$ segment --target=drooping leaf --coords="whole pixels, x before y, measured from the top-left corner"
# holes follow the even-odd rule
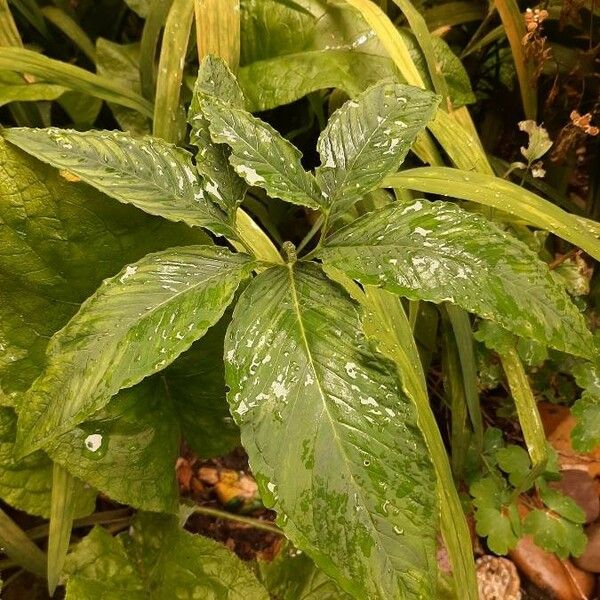
[[[128,87],[141,94],[141,87],[139,70],[140,54],[139,44],[133,44],[121,45],[99,37],[96,43],[96,67],[98,74],[112,79]],[[149,122],[147,118],[136,111],[110,102],[109,106],[121,128],[126,131],[142,134],[150,133]]]
[[[269,125],[242,109],[236,108],[216,98],[204,96],[200,103],[202,112],[209,122],[210,133],[214,142],[228,145],[231,149],[229,161],[238,175],[244,178],[247,184],[264,188],[270,196],[313,208],[318,208],[322,200],[318,186],[312,174],[305,171],[300,163],[301,155],[299,150]]]
[[[50,101],[59,98],[67,89],[59,85],[43,82],[35,81],[31,82],[27,80],[21,75],[8,71],[2,71],[0,74],[0,106],[16,101]]]
[[[351,596],[347,595],[337,586],[335,582],[322,572],[307,555],[289,547],[281,551],[274,561],[259,563],[260,578],[272,597],[278,600],[350,600]]]
[[[66,569],[68,575],[66,595],[67,600],[122,600],[171,600],[175,598],[200,598],[204,600],[268,600],[268,594],[245,565],[232,553],[215,541],[186,532],[178,527],[176,518],[143,513],[136,517],[131,530],[114,538],[102,528],[97,527],[80,543],[68,558]]]
[[[110,196],[124,203],[132,204],[148,213],[158,215],[173,221],[183,221],[189,225],[206,227],[219,234],[230,234],[230,230],[220,218],[220,214],[206,198],[187,152],[157,138],[136,139],[123,132],[95,131],[80,132],[55,128],[43,129],[14,128],[3,132],[5,138],[22,149],[53,166],[72,174]]]
[[[12,506],[27,513],[47,518],[50,516],[50,508],[53,464],[44,453],[39,451],[19,460],[15,459],[13,450],[16,433],[17,416],[11,407],[0,407],[0,498]],[[75,512],[77,516],[83,516],[89,514],[93,511],[96,493],[93,489],[88,489],[79,496]]]
[[[406,297],[434,302],[452,302],[482,317],[496,322],[517,335],[534,339],[560,350],[587,357],[593,351],[590,334],[578,309],[574,306],[564,288],[532,251],[482,217],[469,213],[450,203],[418,200],[411,205],[393,204],[368,214],[329,237],[319,254],[324,261],[365,285],[375,285]]]
[[[148,13],[150,9],[150,0],[125,0],[128,7],[135,12],[140,16],[144,18],[147,17]]]
[[[125,264],[134,262],[148,253],[176,245],[207,243],[208,238],[202,231],[147,215],[130,206],[120,205],[93,189],[69,183],[55,170],[0,140],[0,345],[0,388],[9,398],[27,389],[41,371],[45,358],[45,348],[52,335],[67,323],[83,301],[94,292],[102,280],[117,273]]]
[[[192,101],[188,113],[188,121],[192,128],[189,141],[199,148],[196,157],[196,168],[205,179],[204,188],[215,200],[218,204],[232,216],[243,200],[247,189],[246,183],[235,171],[229,161],[231,152],[227,144],[219,144],[212,141],[207,120],[202,113],[201,99],[206,96],[218,99],[240,109],[244,109],[244,98],[234,77],[224,61],[208,55],[201,63],[194,89]]]
[[[329,281],[315,264],[302,264],[272,268],[258,276],[243,293],[235,309],[225,344],[226,376],[232,413],[242,429],[242,438],[265,503],[276,511],[287,536],[345,589],[358,597],[388,599],[431,596],[435,580],[433,562],[436,530],[434,476],[415,417],[414,407],[402,392],[393,374],[395,370],[365,341],[359,310],[341,288]]]
[[[253,263],[245,254],[235,255],[224,249],[212,246],[196,246],[173,249],[149,255],[105,282],[83,305],[67,326],[53,337],[47,351],[47,367],[28,392],[20,415],[18,442],[23,453],[33,451],[84,420],[104,406],[119,389],[133,386],[145,377],[161,370],[198,339],[221,317],[239,284],[252,271]]]
[[[319,137],[318,148],[322,163],[315,173],[326,197],[326,203],[332,214],[332,220],[344,212],[367,193],[375,189],[386,176],[395,172],[403,161],[418,133],[422,131],[435,112],[439,100],[433,93],[387,80],[373,86],[354,99],[347,102],[331,116],[327,126]]]

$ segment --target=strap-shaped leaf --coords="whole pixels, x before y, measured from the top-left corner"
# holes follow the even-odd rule
[[[129,531],[114,538],[102,528],[96,528],[82,541],[68,558],[66,570],[68,574],[66,596],[67,600],[125,599],[130,600],[171,600],[175,598],[211,600],[269,600],[267,592],[241,560],[220,544],[203,536],[191,534],[178,527],[176,518],[148,513],[139,513]]]
[[[317,179],[327,196],[327,203],[334,218],[344,212],[367,193],[375,188],[384,177],[396,171],[403,161],[417,135],[422,131],[433,116],[440,99],[431,92],[386,80],[373,86],[352,100],[347,102],[333,114],[318,141],[318,148],[322,163],[316,173]]]
[[[192,128],[190,140],[198,149],[196,156],[196,168],[205,180],[204,188],[224,210],[233,215],[236,209],[243,201],[247,188],[245,181],[236,173],[229,162],[230,150],[226,144],[219,144],[212,141],[207,120],[202,113],[201,99],[205,97],[218,98],[236,108],[244,109],[244,98],[235,78],[223,60],[212,56],[207,56],[201,63],[194,89],[193,97],[188,113],[188,121]]]
[[[276,510],[287,536],[347,591],[360,598],[387,600],[433,596],[436,519],[435,482],[425,445],[416,424],[415,410],[396,382],[393,367],[369,345],[362,332],[361,316],[355,303],[314,264],[298,263],[293,266],[275,267],[257,276],[238,301],[225,343],[226,380],[231,389],[229,397],[233,416],[241,426],[242,438],[266,504]]]
[[[184,221],[189,225],[206,227],[218,234],[232,235],[230,230],[222,220],[220,212],[206,199],[199,179],[194,170],[189,153],[157,138],[133,138],[127,133],[107,131],[93,131],[81,132],[55,128],[41,129],[15,128],[4,131],[4,136],[12,143],[43,161],[74,175],[103,192],[121,202],[134,205],[147,213],[161,216],[172,221]]]
[[[249,274],[255,264],[245,255],[232,253],[222,248],[211,246],[191,246],[173,249],[149,255],[105,282],[94,295],[89,298],[66,326],[53,337],[47,349],[47,367],[27,393],[20,416],[17,444],[22,454],[33,451],[84,420],[104,406],[119,389],[132,386],[147,376],[164,368],[216,323],[230,302],[241,280]]]
[[[411,205],[393,204],[366,215],[331,236],[326,242],[319,255],[325,263],[335,267],[365,285],[375,285],[404,296],[438,303],[446,301],[456,304],[473,313],[496,322],[517,335],[534,339],[560,350],[588,357],[592,351],[591,336],[579,311],[570,300],[564,288],[532,251],[523,244],[482,217],[468,212],[451,203],[418,200]]]
[[[229,160],[237,173],[244,178],[248,185],[262,187],[270,196],[280,198],[289,202],[317,209],[323,200],[314,176],[304,170],[300,161],[302,155],[300,151],[269,125],[242,109],[233,107],[209,95],[201,99],[201,110],[208,120],[211,135],[214,142],[228,144],[232,151]]]

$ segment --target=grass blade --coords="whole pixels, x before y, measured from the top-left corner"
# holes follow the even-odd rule
[[[25,533],[4,511],[0,509],[0,542],[6,554],[17,563],[24,568],[33,573],[42,577],[46,576],[46,555],[30,539]]]
[[[194,0],[195,7],[198,55],[200,59],[209,54],[215,55],[224,59],[234,73],[238,70],[240,55],[240,0]]]
[[[30,50],[19,48],[0,48],[0,69],[22,73],[31,74],[48,82],[58,84],[75,91],[90,95],[134,109],[146,116],[152,116],[152,106],[140,96],[131,90],[114,83],[109,79],[100,76],[78,67],[39,54]]]
[[[83,484],[74,478],[68,471],[58,464],[54,462],[51,502],[51,508],[48,543],[48,559],[47,578],[49,595],[52,596],[58,584],[68,550],[75,509],[76,496],[79,489]]]
[[[22,46],[22,42],[10,9],[7,0],[0,0],[0,46],[15,46],[19,47]]]
[[[180,92],[186,55],[194,13],[194,4],[189,0],[174,0],[167,16],[159,64],[154,114],[154,125],[153,134],[171,143],[176,143],[182,139],[185,128],[185,119],[180,104]]]
[[[144,27],[140,44],[140,61],[139,65],[142,94],[148,101],[153,102],[154,100],[156,84],[156,66],[155,61],[157,48],[161,31],[171,7],[173,0],[156,0],[151,3],[149,12]]]
[[[50,6],[41,8],[43,16],[62,32],[89,58],[93,64],[96,60],[96,55],[95,46],[86,33],[75,20],[62,10],[56,7]]]
[[[537,112],[537,82],[530,62],[525,55],[523,40],[526,30],[523,16],[520,11],[516,0],[495,0],[495,4],[507,35],[515,64],[521,95],[524,113],[527,119],[536,120]]]
[[[583,221],[533,193],[517,185],[494,176],[444,167],[423,167],[404,171],[386,178],[383,183],[383,187],[404,188],[467,200],[498,209],[525,221],[535,227],[547,230],[579,247],[596,259],[600,261],[600,242],[588,230]]]
[[[424,89],[425,85],[418,70],[415,65],[408,48],[401,36],[398,33],[394,25],[383,11],[375,3],[370,0],[345,0],[359,12],[374,31],[407,82],[407,83]]]

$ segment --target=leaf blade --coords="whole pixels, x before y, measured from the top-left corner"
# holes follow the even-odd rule
[[[318,254],[325,263],[337,268],[366,285],[378,286],[397,294],[438,303],[448,301],[480,316],[495,321],[518,335],[535,339],[564,351],[587,357],[591,351],[591,336],[578,309],[571,302],[564,288],[552,276],[545,265],[525,245],[510,237],[490,222],[449,203],[418,200],[410,205],[393,204],[366,215],[331,236]]]
[[[232,413],[242,428],[242,440],[248,452],[265,503],[276,508],[286,534],[345,589],[361,597],[392,599],[432,589],[432,567],[434,511],[433,472],[410,404],[373,350],[369,347],[361,331],[360,312],[340,288],[328,281],[316,265],[303,264],[292,267],[276,267],[258,276],[243,293],[235,309],[226,344],[226,380],[231,389],[229,397]],[[396,473],[397,486],[387,486],[392,471]],[[407,479],[397,480],[397,474],[402,472]],[[336,352],[331,351],[335,339]]]
[[[425,127],[437,107],[439,100],[433,93],[389,81],[384,81],[373,86],[343,106],[334,113],[319,138],[317,146],[322,163],[316,170],[316,177],[327,197],[327,204],[331,211],[331,220],[344,212],[368,192],[373,190],[385,176],[396,171],[404,159],[415,138]]]
[[[173,221],[183,221],[190,225],[206,227],[218,233],[229,233],[229,229],[215,208],[206,200],[187,152],[156,138],[136,139],[125,133],[115,132],[81,132],[51,128],[44,130],[15,128],[4,131],[4,137],[23,150],[52,165],[75,175],[94,187],[123,203],[132,204],[150,214],[158,215]]]
[[[102,285],[98,291],[85,302],[72,320],[54,336],[47,350],[48,362],[45,370],[28,392],[27,410],[20,413],[17,441],[18,451],[28,453],[44,445],[103,407],[119,389],[130,387],[166,366],[198,339],[220,318],[243,278],[249,275],[254,263],[244,255],[235,255],[221,248],[209,246],[191,246],[152,254],[125,269]],[[53,401],[61,397],[61,404]]]

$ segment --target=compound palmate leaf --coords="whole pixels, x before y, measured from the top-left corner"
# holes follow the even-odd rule
[[[268,269],[254,280],[240,297],[225,341],[226,376],[232,413],[241,427],[242,439],[266,504],[278,512],[279,522],[290,539],[346,590],[358,598],[389,600],[433,596],[436,517],[434,477],[423,440],[416,424],[415,411],[396,381],[393,367],[369,345],[362,331],[360,311],[342,289],[327,279],[318,266],[307,262]]]
[[[188,246],[148,255],[133,265],[129,265],[113,278],[106,280],[96,293],[88,299],[67,325],[52,338],[47,350],[48,362],[46,368],[27,393],[20,416],[17,443],[22,453],[35,450],[51,439],[73,427],[104,406],[119,389],[132,386],[147,376],[163,369],[219,320],[241,281],[250,273],[255,263],[245,254],[235,254],[215,246]]]
[[[578,355],[589,356],[593,348],[591,336],[579,311],[570,300],[565,289],[530,249],[482,217],[468,212],[451,203],[418,200],[409,205],[396,203],[366,215],[329,237],[319,255],[325,263],[338,269],[365,285],[379,286],[391,292],[411,298],[439,303],[445,301],[454,303],[473,313],[496,322],[519,336],[534,339],[557,349]]]
[[[206,227],[219,234],[231,235],[231,231],[221,219],[221,213],[207,200],[199,178],[192,164],[189,153],[158,138],[135,138],[126,133],[113,131],[93,131],[81,132],[56,128],[40,129],[14,128],[3,131],[4,137],[17,146],[41,160],[64,171],[66,176],[73,175],[119,201],[133,205],[150,214],[158,215],[172,221],[183,221],[189,225]]]
[[[317,169],[316,176],[327,198],[326,203],[332,213],[332,219],[344,212],[368,192],[374,189],[384,177],[397,171],[415,139],[433,116],[440,99],[431,92],[386,80],[371,87],[354,99],[347,102],[333,114],[318,140],[318,149],[322,163]]]
[[[97,527],[80,543],[68,558],[66,566],[67,580],[66,600],[171,600],[175,599],[224,600],[268,600],[268,594],[247,567],[231,552],[218,543],[202,536],[191,534],[179,528],[175,517],[145,513],[139,513],[129,531],[114,538],[102,528]]]

